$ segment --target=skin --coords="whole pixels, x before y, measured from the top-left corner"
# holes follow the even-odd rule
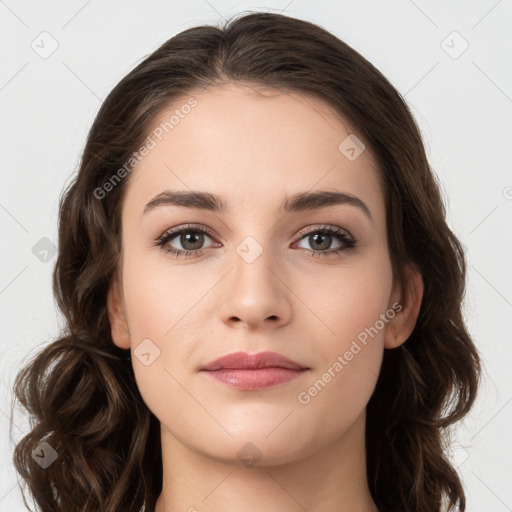
[[[318,512],[327,510],[368,512],[377,510],[368,489],[365,460],[365,409],[375,386],[384,350],[395,348],[408,338],[416,322],[423,291],[421,277],[409,268],[411,288],[405,292],[394,285],[386,235],[385,202],[374,157],[368,148],[352,162],[337,147],[353,130],[322,100],[296,93],[259,91],[237,83],[193,92],[198,104],[132,171],[122,209],[122,268],[110,291],[108,305],[114,344],[132,351],[133,370],[144,401],[161,423],[164,484],[155,511],[223,511]],[[198,369],[218,357],[236,351],[256,352],[275,351],[310,368],[294,381],[257,391],[240,391],[211,379]],[[371,211],[370,220],[360,208],[347,204],[301,212],[277,213],[285,195],[316,190],[338,190],[359,197]],[[307,405],[298,401],[299,393],[309,389],[350,346],[360,333],[374,324],[396,302],[402,307]],[[160,206],[142,216],[146,203],[165,190],[201,190],[222,196],[231,210],[229,214],[171,205]],[[189,223],[209,228],[216,236],[205,235],[202,255],[179,259],[153,244],[164,232]],[[322,224],[346,229],[359,243],[353,250],[316,258],[311,253],[322,251],[301,230],[307,227],[313,235]],[[250,264],[235,250],[247,236],[253,237],[263,252]],[[158,357],[146,367],[133,352],[147,338],[161,351]],[[238,457],[239,451],[255,453],[256,464],[249,465]],[[155,127],[186,101],[175,104],[155,119]],[[344,245],[335,235],[326,250]],[[167,244],[185,250],[178,236]]]

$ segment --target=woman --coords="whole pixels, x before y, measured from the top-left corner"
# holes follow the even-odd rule
[[[444,206],[417,127],[403,99],[382,74],[354,50],[318,25],[278,14],[252,13],[231,20],[222,28],[201,25],[172,37],[121,80],[104,102],[89,133],[77,177],[64,193],[60,206],[58,259],[54,273],[54,293],[68,326],[60,338],[38,354],[16,377],[15,395],[34,418],[34,429],[15,447],[15,465],[42,511],[149,511],[202,510],[415,511],[465,510],[464,489],[444,450],[447,428],[466,415],[474,402],[480,371],[479,356],[464,324],[461,308],[465,282],[465,262],[462,247],[446,223]]]

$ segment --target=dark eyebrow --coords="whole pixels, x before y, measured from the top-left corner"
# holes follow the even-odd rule
[[[168,205],[181,206],[189,208],[203,209],[215,212],[228,213],[227,204],[218,196],[210,193],[194,191],[173,191],[167,190],[154,197],[151,201],[147,203],[144,209],[143,214],[162,205]]]
[[[290,197],[286,197],[282,205],[278,210],[279,213],[283,212],[291,212],[318,209],[334,205],[346,204],[360,208],[371,221],[372,218],[370,210],[364,202],[356,196],[338,191],[316,191],[312,192],[304,192],[298,193]]]
[[[312,210],[328,207],[333,205],[346,204],[360,208],[371,221],[372,217],[370,211],[366,204],[359,198],[350,194],[337,191],[315,191],[313,192],[302,192],[286,197],[283,203],[278,210],[278,214],[293,212]],[[143,214],[159,206],[166,205],[170,205],[207,210],[212,212],[229,213],[229,209],[225,201],[220,197],[211,193],[195,191],[173,191],[167,190],[157,195],[147,203],[144,209]]]

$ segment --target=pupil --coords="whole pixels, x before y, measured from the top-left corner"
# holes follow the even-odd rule
[[[316,235],[312,235],[312,237],[315,241],[315,244],[317,241],[319,237],[321,240],[320,246],[323,242],[323,246],[318,247],[323,250],[329,248],[330,243],[325,243],[325,241],[331,237],[331,235],[323,234],[314,234]]]
[[[181,243],[184,248],[190,250],[198,249],[201,245],[202,243],[203,233],[189,232],[185,234],[182,234],[181,239]],[[188,242],[189,243],[193,245],[192,247],[187,247]],[[196,240],[193,239],[196,238]]]

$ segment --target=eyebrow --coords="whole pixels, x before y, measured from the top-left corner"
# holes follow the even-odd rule
[[[286,196],[282,204],[278,209],[278,214],[320,209],[335,205],[347,204],[361,209],[371,221],[372,217],[370,210],[364,202],[356,196],[346,193],[338,191],[315,191],[313,192],[303,192],[297,193],[291,196]],[[193,191],[176,191],[166,190],[156,196],[147,203],[143,211],[143,215],[152,210],[158,207],[171,205],[204,210],[221,213],[229,213],[229,209],[227,203],[219,196],[207,192]]]

